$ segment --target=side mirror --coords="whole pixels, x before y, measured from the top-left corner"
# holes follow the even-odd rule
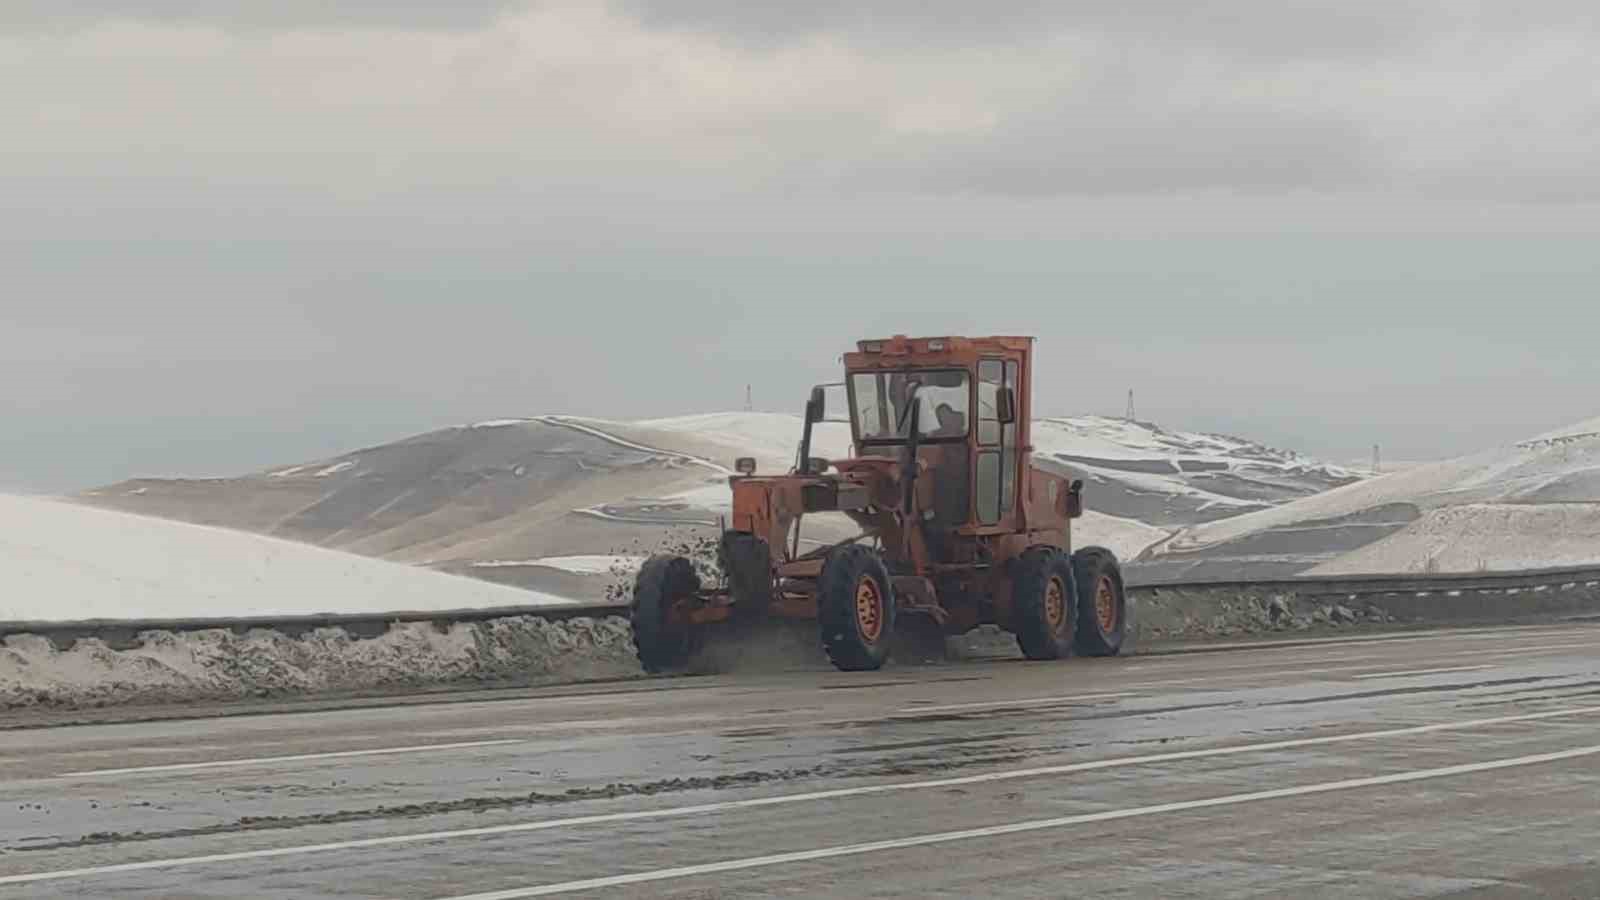
[[[1075,479],[1070,483],[1066,496],[1066,518],[1075,519],[1083,515],[1082,489],[1084,485],[1082,479]]]
[[[1014,390],[1009,387],[1001,387],[997,392],[995,400],[996,410],[996,417],[999,423],[1003,425],[1013,424],[1016,420],[1016,408]]]
[[[806,418],[809,423],[817,423],[824,420],[826,413],[826,402],[825,393],[822,387],[818,386],[813,388],[806,406]]]

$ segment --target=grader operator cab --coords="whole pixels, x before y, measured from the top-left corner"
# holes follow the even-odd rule
[[[648,672],[664,672],[686,664],[707,629],[722,621],[775,617],[815,619],[827,657],[841,670],[873,670],[886,663],[897,619],[924,615],[949,635],[992,623],[1012,633],[1028,659],[1116,655],[1122,646],[1126,603],[1119,566],[1111,551],[1092,547],[1072,552],[1071,521],[1082,513],[1081,484],[1031,466],[1030,428],[1033,338],[896,338],[862,341],[844,360],[854,457],[830,460],[811,458],[812,429],[826,416],[824,390],[812,389],[795,470],[785,475],[757,475],[753,460],[740,459],[732,484],[732,519],[719,544],[720,583],[704,586],[687,557],[658,555],[646,561],[635,582],[631,620],[640,660]],[[844,512],[861,530],[848,540],[800,553],[799,528],[803,514]]]

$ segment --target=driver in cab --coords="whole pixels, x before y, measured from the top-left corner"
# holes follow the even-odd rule
[[[928,437],[937,438],[963,437],[966,433],[966,416],[946,403],[939,403],[935,409],[937,421],[937,429],[928,434]]]

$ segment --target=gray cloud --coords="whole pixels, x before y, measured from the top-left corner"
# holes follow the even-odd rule
[[[94,0],[9,0],[0,6],[0,26],[55,29],[111,21],[162,24],[201,24],[229,28],[343,28],[356,27],[455,28],[479,25],[501,13],[528,5],[529,0],[387,0],[383,2],[330,2],[326,0],[270,0],[264,3],[247,0]]]
[[[345,186],[485,178],[522,184],[596,178],[646,184],[703,176],[726,183],[774,183],[1013,194],[1380,189],[1562,202],[1600,196],[1600,106],[1588,86],[1600,79],[1600,37],[1576,4],[1533,4],[1514,18],[1497,5],[1408,0],[1373,7],[1305,0],[1251,6],[1217,0],[990,4],[976,21],[968,2],[752,4],[704,0],[611,7],[588,4],[199,4],[174,1],[115,6],[115,13],[156,22],[212,21],[221,33],[196,34],[180,28],[11,35],[10,53],[32,76],[0,84],[0,103],[14,115],[8,175],[30,180],[68,173],[199,174],[269,183],[335,177]],[[114,8],[91,3],[31,5],[36,15],[66,8],[85,22]],[[322,32],[285,36],[252,28],[314,21]],[[354,26],[402,23],[421,29],[394,36]],[[459,27],[441,32],[421,26],[448,19]]]
[[[1161,108],[1087,112],[1072,104],[1013,123],[998,133],[949,142],[924,158],[906,157],[881,162],[858,173],[862,183],[901,184],[937,193],[964,192],[1022,197],[1057,194],[1088,195],[1156,194],[1227,189],[1245,193],[1324,192],[1363,187],[1382,177],[1380,147],[1354,122],[1328,115],[1219,101],[1203,109]]]
[[[1150,416],[1179,426],[1230,429],[1322,453],[1359,455],[1376,440],[1395,456],[1439,456],[1592,416],[1596,224],[1600,184],[1600,45],[1588,5],[1422,2],[1376,4],[1187,2],[973,3],[329,4],[100,2],[3,5],[0,38],[0,237],[1,482],[70,487],[142,472],[218,474],[309,457],[453,422],[554,411],[640,417],[739,405],[750,382],[763,409],[790,409],[855,337],[899,331],[1038,333],[1046,351],[1040,401],[1053,413],[1118,410],[1130,386]]]
[[[1231,0],[1147,0],[1137,3],[1097,0],[1064,3],[1047,0],[1007,0],[978,4],[956,0],[818,0],[806,3],[748,3],[737,0],[625,0],[626,6],[652,26],[695,29],[761,42],[780,42],[848,34],[867,34],[884,41],[960,43],[1000,39],[1030,40],[1056,32],[1213,48],[1268,57],[1381,54],[1411,45],[1432,32],[1456,29],[1472,16],[1472,8],[1439,0],[1393,0],[1379,7],[1322,0],[1286,0],[1246,4]]]

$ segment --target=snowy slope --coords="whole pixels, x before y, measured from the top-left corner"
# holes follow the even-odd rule
[[[1087,482],[1093,507],[1120,517],[1173,527],[1235,516],[1270,507],[1356,481],[1360,476],[1348,470],[1306,459],[1295,454],[1230,436],[1167,430],[1150,423],[1094,416],[1038,420],[1032,436],[1039,464],[1072,472]]]
[[[1170,574],[1288,574],[1313,568],[1324,573],[1392,572],[1420,570],[1461,571],[1600,562],[1600,544],[1586,540],[1594,504],[1600,504],[1600,420],[1589,420],[1512,445],[1457,459],[1417,467],[1244,516],[1190,527],[1147,555]]]
[[[1074,549],[1092,546],[1100,546],[1110,549],[1124,563],[1133,560],[1144,550],[1167,537],[1170,531],[1133,520],[1120,518],[1085,509],[1084,515],[1072,523],[1072,541]]]
[[[800,415],[751,412],[724,412],[628,422],[574,418],[567,419],[643,445],[673,450],[707,458],[730,469],[738,457],[755,457],[762,473],[783,473],[793,467],[804,424]],[[823,421],[813,427],[812,457],[841,458],[850,455],[851,437],[848,422]]]
[[[1309,570],[1310,575],[1453,572],[1547,568],[1600,564],[1600,503],[1561,503],[1553,504],[1470,504],[1436,509],[1392,535]]]
[[[0,621],[39,620],[224,618],[547,605],[570,605],[567,600],[252,534],[122,513],[53,500],[0,495]]]
[[[727,479],[738,456],[754,456],[760,473],[789,472],[803,428],[799,415],[725,412],[630,422],[566,416],[500,419],[441,430],[339,456],[227,479],[134,481],[86,492],[76,499],[99,506],[268,534],[395,561],[427,565],[586,600],[600,600],[611,586],[609,574],[530,562],[554,558],[647,555],[663,545],[713,536],[731,501]],[[1264,507],[1320,490],[1352,475],[1240,439],[1164,430],[1145,423],[1086,417],[1038,422],[1035,437],[1040,465],[1086,481],[1089,515],[1077,524],[1076,543],[1107,545],[1128,559],[1182,526]],[[851,453],[848,423],[824,421],[815,430],[812,455],[838,458]],[[845,516],[806,516],[802,541],[825,544],[848,537],[856,530]]]
[[[1183,525],[1219,519],[1272,506],[1359,480],[1356,473],[1242,439],[1220,435],[1166,430],[1153,424],[1092,416],[1037,420],[1034,430],[1035,460],[1043,467],[1086,480],[1090,513],[1077,524],[1076,542],[1102,544],[1130,559]],[[719,413],[635,422],[567,419],[632,444],[662,449],[728,466],[739,456],[754,456],[762,472],[785,472],[792,466],[803,423],[799,416],[767,413]],[[723,476],[709,472],[687,490],[605,504],[602,513],[622,519],[657,516],[667,509],[701,510],[708,520],[727,514],[730,494]],[[813,434],[813,455],[838,458],[851,452],[847,423],[820,423]],[[850,525],[841,518],[813,517],[809,537],[824,541],[848,535]]]
[[[1108,515],[1160,525],[1185,525],[1257,510],[1358,480],[1355,473],[1237,438],[1199,433],[1167,431],[1155,425],[1094,416],[1037,420],[1034,430],[1035,459],[1042,465],[1084,478],[1091,486],[1092,507]],[[722,413],[626,423],[592,419],[570,420],[639,444],[670,450],[730,465],[737,456],[754,456],[763,472],[785,472],[792,466],[803,423],[799,416],[763,413]],[[813,456],[836,457],[850,453],[848,424],[828,422],[817,425],[813,440]]]

